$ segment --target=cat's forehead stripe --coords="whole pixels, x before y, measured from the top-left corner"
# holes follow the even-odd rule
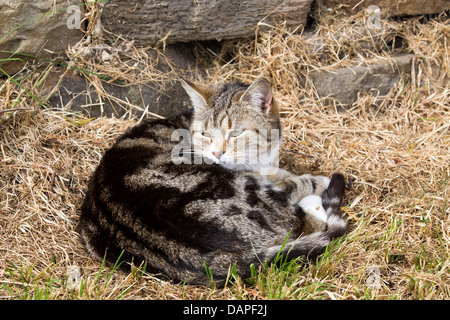
[[[227,115],[224,115],[224,116],[220,122],[220,127],[224,130],[230,129],[229,122],[230,124],[229,119]]]
[[[231,105],[233,101],[234,96],[235,96],[239,93],[243,92],[246,88],[240,85],[226,85],[221,88],[221,92],[220,92],[215,100],[215,107],[221,110],[225,110],[228,109]]]

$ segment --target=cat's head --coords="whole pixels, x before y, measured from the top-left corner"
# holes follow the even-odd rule
[[[229,83],[219,86],[207,87],[182,80],[182,85],[190,97],[194,108],[194,114],[190,129],[193,146],[196,153],[200,153],[207,163],[217,163],[237,169],[247,169],[259,171],[261,167],[278,166],[278,154],[281,141],[281,128],[279,118],[279,111],[274,101],[271,86],[267,80],[259,79],[249,86],[238,83]]]

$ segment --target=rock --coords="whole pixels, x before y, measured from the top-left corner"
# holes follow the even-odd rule
[[[391,55],[404,50],[407,46],[407,42],[403,37],[401,32],[397,29],[387,26],[379,30],[372,30],[360,25],[352,25],[340,28],[337,32],[318,33],[314,30],[312,31],[308,30],[303,32],[305,43],[308,47],[308,53],[326,64],[336,59],[336,55],[349,56],[354,56],[357,54],[363,57],[373,57],[374,54],[385,55]],[[338,52],[331,50],[329,44],[340,45]]]
[[[384,96],[396,85],[401,78],[403,74],[408,76],[411,72],[411,68],[414,55],[410,54],[404,54],[392,58],[392,64],[388,62],[369,65],[362,65],[338,69],[331,72],[319,71],[321,72],[314,71],[308,74],[311,80],[319,97],[324,99],[329,98],[333,98],[343,105],[349,105],[356,101],[360,92],[365,92],[370,93],[374,96]]]
[[[408,16],[412,15],[435,14],[450,9],[450,0],[399,0],[397,1],[385,0],[319,0],[328,8],[352,14],[362,10],[366,10],[371,4],[380,7],[380,14],[383,16]]]
[[[49,100],[49,104],[54,108],[65,108],[76,112],[80,112],[88,117],[121,117],[126,114],[131,114],[132,118],[139,118],[146,110],[149,116],[153,114],[163,117],[169,117],[189,108],[189,100],[180,84],[176,83],[167,83],[163,92],[159,91],[148,86],[140,85],[132,85],[124,87],[118,84],[103,83],[103,88],[109,97],[103,97],[100,99],[96,90],[84,77],[76,71],[70,69],[64,76],[56,91]],[[57,77],[64,73],[62,69],[54,75]]]
[[[305,24],[307,15],[310,11],[312,0],[292,0],[288,1],[280,0],[232,0],[228,1],[218,0],[181,0],[149,1],[117,0],[105,3],[101,18],[106,29],[116,34],[120,34],[131,40],[135,40],[137,45],[155,45],[162,39],[167,43],[236,38],[254,36],[257,26],[261,29],[265,27],[257,25],[261,21],[268,24],[281,23],[285,22],[288,28],[294,29]]]
[[[84,16],[84,8],[82,0],[41,0],[37,1],[15,0],[0,1],[0,30],[2,30],[2,35],[0,39],[0,59],[6,59],[11,57],[26,60],[35,60],[39,62],[45,62],[45,59],[52,59],[60,53],[63,53],[69,44],[73,45],[83,37],[83,33],[80,28],[80,23]],[[9,61],[0,61],[0,67],[7,73],[11,75],[22,69],[24,61],[11,60]],[[17,52],[22,54],[13,55],[2,51]],[[4,75],[0,71],[0,76]]]
[[[121,117],[125,114],[131,113],[134,118],[138,118],[146,111],[150,114],[167,117],[177,114],[182,111],[187,110],[190,106],[189,98],[176,77],[169,79],[163,83],[163,88],[150,80],[146,83],[132,84],[125,84],[117,82],[110,82],[100,78],[104,90],[109,97],[99,97],[95,87],[82,75],[76,69],[70,69],[66,72],[66,68],[59,68],[48,76],[44,84],[48,92],[55,90],[48,102],[54,108],[65,108],[74,111],[79,111],[89,117]],[[181,43],[167,46],[163,56],[158,57],[156,52],[148,49],[147,54],[153,59],[158,61],[157,69],[168,73],[173,66],[181,75],[189,77],[189,70],[195,69],[197,62],[193,52],[196,46],[192,43]],[[170,67],[164,57],[170,60]],[[89,77],[96,77],[90,73]]]

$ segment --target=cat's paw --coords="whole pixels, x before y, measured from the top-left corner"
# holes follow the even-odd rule
[[[322,221],[326,223],[327,221],[327,217],[326,212],[322,205],[322,199],[320,196],[316,195],[309,195],[305,197],[300,200],[299,205],[301,207],[304,212],[312,216],[316,219]]]

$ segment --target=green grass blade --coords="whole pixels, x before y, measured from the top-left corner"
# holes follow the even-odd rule
[[[36,97],[31,93],[16,80],[2,69],[3,68],[0,68],[0,72],[1,72],[5,75],[12,81],[27,93],[27,95],[34,99],[39,105],[44,106],[46,105],[43,103]]]

